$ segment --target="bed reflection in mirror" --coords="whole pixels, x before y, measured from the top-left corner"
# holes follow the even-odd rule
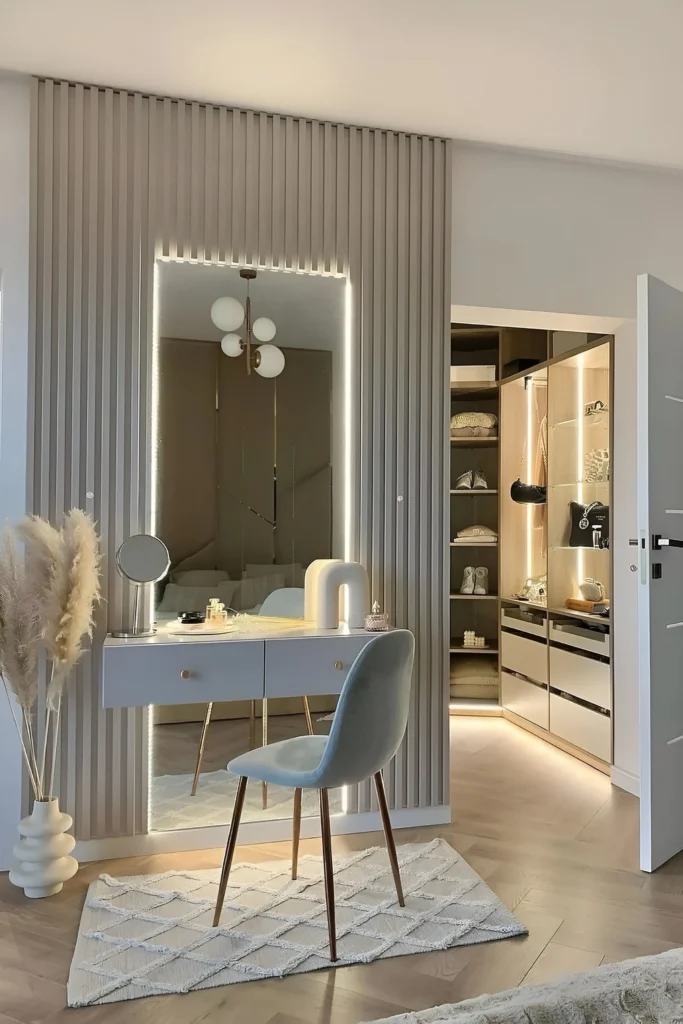
[[[158,395],[157,530],[172,557],[169,576],[156,593],[155,619],[158,630],[278,629],[303,619],[304,574],[311,560],[341,556],[342,516],[334,505],[341,501],[344,283],[343,279],[261,270],[246,281],[237,268],[164,261],[157,262],[158,326],[156,361]],[[315,697],[155,706],[152,710],[150,828],[164,830],[223,824],[230,821],[237,779],[225,770],[228,761],[254,746],[312,732],[328,733],[338,697]],[[291,817],[293,791],[249,785],[243,821]],[[304,793],[303,814],[317,814],[317,793]],[[330,795],[332,813],[342,811],[340,792]]]

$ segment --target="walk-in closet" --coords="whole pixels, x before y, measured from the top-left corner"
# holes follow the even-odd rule
[[[455,323],[451,327],[450,514],[450,678],[451,714],[499,714],[603,770],[608,770],[612,753],[612,677],[610,651],[612,572],[610,540],[613,338],[609,336]]]

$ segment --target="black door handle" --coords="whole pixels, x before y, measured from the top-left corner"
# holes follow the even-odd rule
[[[683,548],[683,541],[680,540],[662,537],[661,535],[655,534],[652,538],[652,546],[653,550],[660,550],[664,547],[670,547]]]

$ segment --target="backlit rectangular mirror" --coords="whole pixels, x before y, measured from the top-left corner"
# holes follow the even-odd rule
[[[342,516],[344,279],[262,270],[241,276],[239,268],[159,260],[156,270],[157,317],[156,532],[168,547],[171,560],[169,576],[158,588],[154,615],[159,629],[173,629],[180,615],[205,614],[211,599],[219,601],[229,615],[303,619],[303,574],[313,559],[341,556]],[[234,779],[225,771],[227,761],[255,745],[313,731],[328,732],[337,697],[270,699],[265,717],[260,700],[154,707],[151,742],[150,827],[158,831],[229,822],[234,796]],[[244,820],[292,816],[292,792],[248,787]],[[333,810],[341,811],[340,794],[331,795]],[[304,814],[318,812],[316,802],[303,808]]]

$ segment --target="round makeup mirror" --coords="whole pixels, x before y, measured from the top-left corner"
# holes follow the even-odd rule
[[[154,629],[142,629],[139,622],[140,614],[140,593],[144,585],[158,583],[167,573],[170,567],[170,556],[166,545],[155,535],[138,534],[125,539],[118,549],[116,556],[117,568],[121,576],[134,585],[133,625],[130,631],[120,630],[112,634],[118,637],[135,637],[153,635]]]
[[[170,556],[166,546],[157,536],[142,534],[138,534],[130,537],[123,541],[116,554],[117,567],[122,576],[136,584],[155,583],[163,579],[170,567]]]

